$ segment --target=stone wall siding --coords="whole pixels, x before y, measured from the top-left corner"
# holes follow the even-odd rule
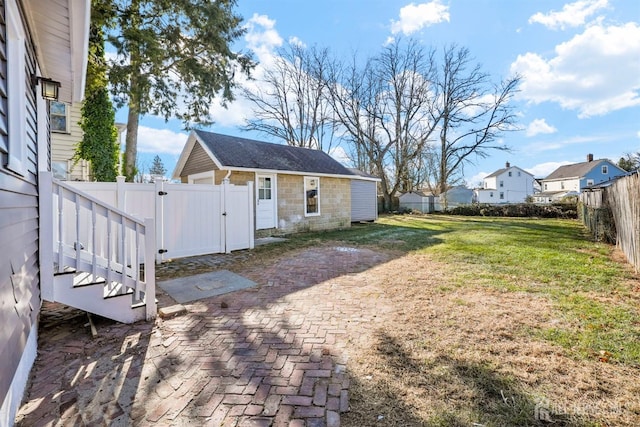
[[[235,171],[230,174],[229,180],[230,184],[246,186],[248,181],[254,182],[254,192],[255,190],[255,173],[251,172],[245,172]],[[215,170],[215,184],[218,185],[222,184],[223,178],[227,175],[228,171],[224,170]]]
[[[338,178],[320,177],[320,216],[305,216],[304,207],[304,176],[278,174],[277,178],[278,200],[278,230],[269,230],[271,235],[278,234],[289,234],[299,232],[345,228],[350,226],[351,188],[349,179]]]

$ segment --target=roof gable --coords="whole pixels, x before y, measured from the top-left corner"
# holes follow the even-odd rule
[[[601,159],[561,166],[543,180],[555,180],[573,178],[582,178],[595,168],[604,164],[619,169],[618,167],[606,159]]]
[[[484,178],[485,179],[496,177],[511,170],[516,170],[524,173],[533,177],[534,176],[530,173],[516,166],[509,166],[511,167],[507,167],[499,169]]]
[[[264,142],[243,138],[196,130],[190,136],[181,156],[186,158],[190,155],[184,151],[192,151],[196,139],[210,156],[216,165],[222,169],[261,170],[338,175],[346,175],[350,176],[354,174],[326,153],[321,151],[304,148]],[[179,162],[174,175],[181,175],[184,162]]]

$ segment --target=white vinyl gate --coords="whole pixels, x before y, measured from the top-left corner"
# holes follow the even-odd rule
[[[67,182],[75,188],[138,218],[154,218],[156,226],[156,239],[158,250],[156,261],[160,262],[169,259],[212,253],[228,253],[234,250],[254,248],[253,182],[248,182],[246,186],[238,186],[227,183],[220,185],[192,184],[179,184],[160,182],[147,184],[127,183],[120,177],[117,183]]]

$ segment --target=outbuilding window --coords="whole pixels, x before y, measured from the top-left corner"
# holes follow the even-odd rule
[[[304,184],[305,206],[305,216],[311,216],[320,215],[320,205],[319,200],[320,196],[320,192],[319,177],[304,177]]]

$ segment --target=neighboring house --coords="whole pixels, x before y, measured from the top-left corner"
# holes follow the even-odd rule
[[[435,209],[435,199],[432,194],[421,191],[413,191],[404,193],[399,196],[399,205],[400,209],[410,209],[414,211],[418,211],[424,213],[432,213]]]
[[[66,102],[82,101],[87,54],[90,1],[86,0],[6,0],[0,3],[0,239],[3,254],[0,259],[0,359],[2,366],[0,373],[0,426],[11,426],[24,393],[30,370],[36,357],[38,317],[41,305],[41,290],[47,280],[53,277],[43,273],[46,263],[40,261],[46,256],[51,261],[51,247],[40,247],[42,235],[53,232],[44,225],[50,220],[51,207],[43,214],[39,211],[41,198],[38,182],[41,171],[50,171],[48,104],[40,94],[44,83],[40,77],[60,82],[59,99]],[[53,262],[46,267],[51,271]]]
[[[534,195],[534,202],[539,203],[550,203],[560,200],[565,197],[580,194],[584,188],[599,184],[627,174],[627,172],[618,167],[616,164],[607,159],[594,160],[592,154],[588,154],[586,162],[579,163],[562,166],[558,168],[548,176],[541,181],[541,192]]]
[[[59,101],[51,101],[50,106],[51,149],[51,166],[54,178],[62,180],[88,181],[90,176],[90,169],[89,162],[85,160],[74,161],[74,158],[76,146],[83,136],[82,130],[79,124],[81,117],[81,103],[70,103]]]
[[[54,178],[62,180],[81,181],[88,181],[92,179],[90,163],[84,159],[74,160],[76,145],[83,139],[83,132],[79,124],[81,119],[81,103],[71,103],[60,101],[51,101],[50,107],[51,149],[51,166]],[[118,130],[118,140],[119,144],[122,133],[126,128],[125,124],[115,123]]]
[[[483,187],[474,190],[474,198],[477,203],[495,204],[506,203],[522,203],[526,201],[527,197],[532,196],[534,192],[534,176],[522,169],[516,166],[511,166],[508,161],[504,167],[487,176],[483,180]]]
[[[375,219],[375,213],[370,211],[376,204],[376,195],[372,188],[378,179],[370,176],[353,173],[327,154],[322,151],[258,141],[196,130],[191,132],[173,173],[173,178],[192,184],[219,184],[227,177],[232,184],[242,185],[249,181],[255,182],[255,224],[257,235],[284,234],[302,231],[349,227],[352,220],[352,181],[365,181],[370,191],[365,191],[372,200],[365,200],[369,214],[367,220]]]

